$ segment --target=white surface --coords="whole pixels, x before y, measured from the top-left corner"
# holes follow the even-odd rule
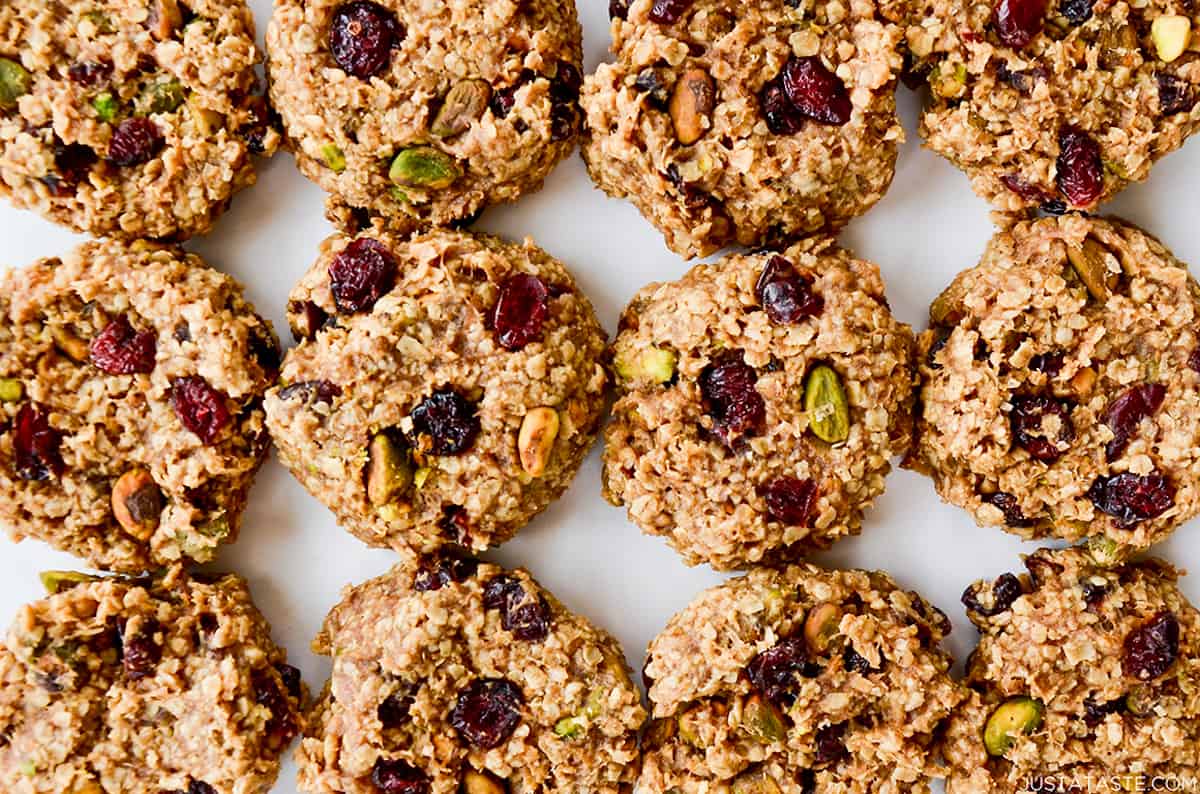
[[[600,497],[599,450],[597,446],[567,493],[512,541],[486,556],[509,566],[524,565],[567,605],[611,631],[622,643],[632,666],[639,670],[647,644],[669,617],[701,590],[724,578],[705,567],[686,569],[662,540],[645,536]],[[328,661],[311,655],[308,645],[342,586],[385,572],[393,560],[391,553],[369,549],[336,526],[330,514],[273,459],[262,469],[252,493],[240,542],[225,550],[214,568],[233,569],[249,579],[256,600],[311,688],[318,691],[328,673]],[[902,87],[900,101],[909,141],[903,148],[892,192],[869,214],[852,224],[842,243],[882,267],[892,308],[901,320],[923,330],[929,302],[959,270],[975,264],[992,230],[987,207],[951,165],[917,146],[915,95]],[[961,662],[976,639],[958,600],[971,580],[1019,568],[1018,554],[1036,548],[998,530],[978,528],[962,510],[940,503],[928,479],[898,470],[889,479],[887,493],[866,516],[864,532],[817,558],[828,565],[887,569],[906,588],[917,589],[948,613],[955,626],[949,646]],[[591,185],[577,153],[557,168],[542,192],[485,213],[476,228],[518,239],[526,235],[569,265],[610,334],[627,299],[646,282],[676,278],[690,266],[668,251],[657,232],[626,202],[608,199]],[[301,176],[288,155],[279,155],[262,169],[258,185],[241,194],[210,236],[187,246],[246,284],[249,297],[290,345],[283,311],[288,291],[313,260],[318,242],[328,234],[321,191]],[[1184,261],[1200,264],[1194,173],[1200,173],[1200,140],[1160,163],[1149,182],[1129,188],[1108,209],[1156,234]],[[5,626],[20,604],[42,596],[38,570],[79,567],[75,560],[31,540],[16,546],[0,538],[0,626]],[[20,265],[67,250],[79,239],[34,215],[0,204],[0,237],[6,246],[0,265]],[[606,0],[581,0],[588,71],[609,56]],[[1175,564],[1200,571],[1200,547],[1195,520],[1155,550]],[[288,760],[275,792],[294,793],[294,768]],[[261,38],[270,10],[269,0],[252,0]],[[1184,581],[1184,590],[1200,603],[1200,575]]]

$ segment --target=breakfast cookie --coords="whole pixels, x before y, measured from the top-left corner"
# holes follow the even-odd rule
[[[318,260],[290,296],[288,318],[300,344],[285,357],[280,385],[268,392],[265,408],[280,459],[309,491],[334,512],[340,524],[365,542],[406,552],[429,552],[448,542],[479,550],[506,540],[566,489],[596,436],[603,412],[607,379],[601,361],[606,339],[590,304],[563,265],[532,244],[446,230],[401,240],[377,227],[353,238],[337,234],[324,241]]]
[[[759,569],[703,593],[673,619],[649,647],[645,672],[654,719],[646,732],[638,791],[724,794],[929,793],[929,776],[937,765],[931,753],[934,735],[966,693],[948,675],[952,660],[939,644],[951,628],[947,617],[915,593],[900,590],[891,578],[879,572],[826,570],[810,565],[793,565],[779,570]]]
[[[796,244],[784,251],[729,256],[715,264],[696,266],[679,281],[643,287],[627,308],[611,352],[619,389],[612,420],[605,430],[604,497],[614,504],[627,506],[631,520],[649,534],[663,535],[689,565],[705,561],[719,569],[799,556],[859,531],[863,511],[883,490],[891,456],[905,452],[912,432],[912,331],[890,315],[878,267],[855,258],[824,237]]]
[[[41,575],[52,595],[21,608],[0,653],[0,790],[13,794],[266,794],[278,775],[281,754],[299,730],[303,688],[298,670],[286,664],[286,653],[272,642],[267,622],[254,605],[245,582],[233,574],[190,577],[176,565],[161,578],[100,578],[68,572],[49,572]]]
[[[639,730],[646,716],[620,647],[612,637],[566,609],[523,570],[509,571],[468,558],[443,555],[396,567],[387,574],[345,591],[314,643],[314,652],[333,657],[332,678],[310,713],[297,754],[300,791],[347,794],[503,794],[507,792],[626,792],[634,774]]]
[[[277,0],[267,39],[271,93],[301,171],[347,207],[443,225],[538,189],[551,169],[572,150],[581,117],[577,102],[581,83],[581,32],[573,0],[452,0],[432,5],[422,0]]]
[[[137,573],[176,560],[210,561],[220,545],[236,539],[249,488],[269,446],[260,399],[277,374],[280,353],[273,330],[243,297],[240,284],[179,249],[149,243],[87,242],[62,259],[48,259],[0,274],[0,517],[16,540],[34,536],[103,568]]]
[[[927,145],[966,172],[975,191],[1001,210],[1013,212],[1038,208],[1057,214],[1069,209],[1092,210],[1131,182],[1145,179],[1154,161],[1175,150],[1200,126],[1200,53],[1193,42],[1192,28],[1200,24],[1200,11],[1176,0],[1052,0],[917,0],[906,35],[913,75],[929,81],[929,98],[919,126]]]
[[[253,16],[243,0],[82,0],[6,0],[0,4],[0,192],[19,207],[33,209],[52,220],[97,235],[178,240],[209,231],[236,192],[256,181],[252,154],[270,154],[279,144],[254,67],[262,61],[255,44]]]
[[[893,0],[866,0],[851,4],[824,0],[808,3],[755,0],[732,4],[719,0],[612,0],[615,63],[602,65],[585,82],[582,103],[586,117],[583,154],[594,182],[611,196],[628,197],[663,234],[669,248],[684,257],[704,256],[732,243],[752,246],[835,229],[868,210],[883,196],[893,177],[897,147],[904,138],[893,95],[901,68],[902,6]]]
[[[962,273],[931,305],[931,330],[921,335],[917,352],[921,375],[917,443],[907,464],[931,475],[943,499],[971,511],[981,525],[1000,525],[1026,538],[1050,536],[1073,540],[1094,534],[1127,549],[1147,548],[1200,511],[1200,288],[1182,265],[1161,244],[1133,226],[1111,220],[1075,216],[1023,222],[993,237],[979,265]]]
[[[982,636],[967,664],[966,680],[972,696],[949,722],[942,749],[950,767],[947,794],[1005,794],[1016,791],[1073,792],[1100,791],[1187,791],[1200,783],[1200,695],[1200,615],[1175,584],[1181,572],[1158,560],[1106,567],[1078,548],[1038,551],[1025,559],[1029,575],[1005,574],[993,582],[977,582],[962,596],[968,615]]]

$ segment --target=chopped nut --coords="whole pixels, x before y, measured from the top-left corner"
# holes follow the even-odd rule
[[[48,570],[40,573],[39,578],[45,589],[51,595],[60,593],[78,584],[99,580],[97,577],[75,571]]]
[[[1159,59],[1166,63],[1171,63],[1180,57],[1189,46],[1191,35],[1191,21],[1189,17],[1178,15],[1166,14],[1154,19],[1151,28],[1151,36]]]
[[[464,776],[462,784],[462,794],[505,794],[506,790],[505,786],[489,774],[469,769]]]
[[[162,492],[148,471],[144,469],[133,469],[125,473],[116,481],[111,494],[111,504],[114,516],[122,528],[131,535],[141,540],[148,540],[158,527],[164,504]]]
[[[11,110],[17,107],[19,98],[29,92],[32,81],[30,73],[17,61],[7,58],[0,57],[0,110]]]
[[[1136,717],[1148,717],[1153,711],[1155,704],[1155,698],[1151,687],[1147,685],[1136,685],[1126,694],[1125,701],[1126,709]]]
[[[461,169],[450,155],[429,146],[414,146],[400,151],[395,157],[389,171],[389,179],[394,183],[401,186],[436,190],[448,187],[462,175]]]
[[[715,106],[715,89],[712,79],[703,69],[691,68],[684,72],[675,84],[669,106],[669,113],[673,123],[676,139],[683,145],[692,145],[704,135],[709,121],[709,117]]]
[[[107,124],[115,121],[119,114],[120,110],[120,103],[118,98],[110,92],[103,92],[94,97],[91,103],[93,108],[97,115],[97,119]]]
[[[651,749],[660,747],[673,738],[677,733],[677,723],[675,719],[670,717],[650,720],[643,737],[643,748]]]
[[[651,347],[627,359],[619,357],[614,361],[614,367],[619,377],[626,381],[644,378],[660,384],[670,382],[675,376],[678,357],[674,351],[664,347]]]
[[[841,610],[836,604],[826,602],[817,605],[811,609],[805,621],[804,628],[804,635],[806,646],[812,652],[819,655],[826,653],[829,649],[833,639],[838,633],[842,615]]]
[[[1087,538],[1086,545],[1089,554],[1097,565],[1104,567],[1110,567],[1120,564],[1124,557],[1123,548],[1110,538],[1104,535],[1097,535]]]
[[[377,507],[393,502],[413,482],[414,474],[407,451],[386,432],[379,432],[374,435],[369,444],[366,482],[367,496],[371,504]]]
[[[743,707],[742,727],[749,735],[762,743],[767,744],[782,741],[786,735],[786,731],[783,720],[783,716],[775,706],[759,695],[755,694],[746,701]]]
[[[782,794],[782,789],[776,781],[767,775],[765,771],[761,769],[745,772],[733,779],[730,788],[731,794]]]
[[[138,115],[146,115],[175,112],[186,100],[186,95],[183,87],[175,78],[147,84],[140,93],[135,102],[135,108]]]
[[[1040,702],[1028,697],[1020,696],[1008,699],[993,711],[986,724],[984,734],[984,742],[987,752],[993,756],[1001,756],[1009,750],[1017,736],[1030,734],[1041,726],[1044,708]]]
[[[819,365],[811,371],[806,380],[804,390],[804,404],[810,428],[817,437],[829,443],[841,443],[849,437],[850,421],[848,401],[839,376],[832,368],[826,365]]]
[[[1112,255],[1108,249],[1093,238],[1087,237],[1080,247],[1068,246],[1067,251],[1068,258],[1090,295],[1100,303],[1105,303],[1118,282],[1118,275],[1108,269],[1108,262]]]
[[[1070,380],[1070,384],[1073,391],[1078,397],[1085,397],[1090,395],[1098,377],[1096,371],[1090,367],[1086,367],[1079,370]]]
[[[176,0],[150,0],[150,12],[146,23],[153,37],[159,41],[169,40],[177,29],[181,28],[183,21],[183,16]]]
[[[89,345],[70,330],[61,326],[52,326],[50,332],[51,336],[57,349],[76,363],[85,363],[90,357]]]
[[[936,65],[930,72],[928,80],[932,93],[939,98],[953,99],[961,97],[965,93],[968,74],[966,66],[962,64],[951,65],[947,64],[944,68]]]
[[[546,407],[539,407],[528,412],[522,422],[518,437],[518,450],[522,467],[527,474],[536,477],[540,476],[545,472],[560,426],[560,420],[556,410]]]
[[[966,292],[965,283],[957,279],[933,300],[930,309],[930,320],[932,325],[940,327],[949,327],[956,326],[963,318],[962,302]]]
[[[0,402],[16,402],[22,399],[24,392],[23,384],[21,380],[14,378],[0,378]]]
[[[460,134],[468,129],[470,125],[481,117],[486,109],[492,93],[490,84],[482,80],[464,80],[455,84],[448,92],[430,127],[430,133],[439,138],[449,138]]]
[[[344,171],[346,167],[346,161],[344,153],[342,149],[334,144],[330,143],[322,146],[322,158],[325,164],[328,168],[336,173],[340,173]]]

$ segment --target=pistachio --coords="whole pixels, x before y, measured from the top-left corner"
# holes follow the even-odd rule
[[[0,402],[16,402],[22,399],[24,392],[23,384],[21,380],[14,378],[0,378]]]
[[[482,80],[464,80],[455,84],[446,95],[430,127],[431,134],[440,138],[449,138],[460,134],[468,129],[472,123],[481,117],[488,105],[492,92],[490,84]]]
[[[1151,687],[1147,685],[1136,685],[1125,695],[1125,705],[1127,710],[1136,717],[1146,717],[1153,713],[1155,702],[1155,698]]]
[[[146,23],[152,35],[156,40],[163,41],[170,39],[176,30],[182,26],[183,20],[183,15],[176,0],[149,0],[149,13]]]
[[[950,327],[958,325],[964,315],[962,303],[966,292],[965,283],[957,279],[932,301],[929,313],[931,324],[938,327]]]
[[[39,573],[40,580],[47,593],[52,595],[59,593],[79,584],[98,580],[98,577],[78,572],[58,570],[50,570]]]
[[[1132,23],[1114,27],[1110,25],[1103,28],[1099,38],[1100,62],[1104,69],[1110,70],[1134,65],[1135,54],[1140,51],[1139,34]]]
[[[116,481],[111,494],[111,504],[114,516],[122,528],[131,535],[142,540],[148,539],[157,529],[164,506],[163,494],[155,481],[147,470],[138,468],[127,471]]]
[[[417,468],[413,476],[413,482],[415,489],[422,489],[430,477],[435,469],[431,466],[422,466]]]
[[[1095,563],[1102,567],[1110,567],[1120,564],[1124,557],[1121,547],[1114,541],[1106,535],[1095,535],[1087,538],[1086,547],[1089,554]]]
[[[752,696],[744,703],[742,717],[742,728],[753,738],[764,744],[769,744],[783,740],[786,734],[782,713],[772,704],[757,694]]]
[[[8,58],[0,57],[0,110],[12,110],[17,106],[18,100],[30,90],[31,80],[31,75],[21,64],[14,60]]]
[[[965,64],[948,65],[943,66],[937,66],[931,70],[928,79],[932,93],[936,96],[942,98],[952,99],[961,97],[965,91],[968,73]]]
[[[414,474],[407,450],[387,432],[378,432],[371,439],[368,450],[366,485],[368,499],[372,505],[378,507],[395,501],[406,488],[413,482]]]
[[[97,33],[108,34],[114,33],[116,29],[111,17],[106,13],[100,10],[91,10],[83,14],[83,19],[87,20],[95,28]]]
[[[197,530],[203,536],[215,539],[220,540],[228,536],[230,531],[229,519],[223,512],[198,525]]]
[[[1180,57],[1189,46],[1191,35],[1191,21],[1189,17],[1180,15],[1166,14],[1154,18],[1151,28],[1151,36],[1159,59],[1166,63],[1171,63]]]
[[[826,653],[829,649],[833,639],[838,633],[842,615],[839,607],[833,603],[825,602],[811,608],[804,624],[804,635],[806,646],[809,650],[819,655]]]
[[[432,147],[420,145],[403,149],[395,156],[389,171],[389,179],[395,184],[407,187],[437,190],[449,187],[462,175],[461,169],[451,156]]]
[[[582,737],[586,730],[587,722],[582,716],[576,716],[560,719],[554,726],[554,734],[560,738],[567,739],[576,739]]]
[[[619,377],[626,381],[644,379],[660,384],[670,382],[675,376],[678,358],[676,352],[667,348],[653,346],[644,350],[638,351],[627,357],[618,356],[614,362],[614,366]]]
[[[1068,259],[1091,296],[1100,303],[1105,303],[1118,282],[1118,275],[1108,267],[1108,261],[1114,257],[1107,248],[1093,238],[1087,237],[1079,247],[1068,246],[1067,251]]]
[[[669,114],[673,123],[676,139],[685,146],[693,144],[703,136],[709,123],[709,118],[715,106],[715,89],[712,79],[703,69],[691,68],[683,73],[675,84],[669,104]]]
[[[120,103],[116,96],[110,92],[102,92],[92,99],[91,104],[99,120],[105,123],[112,123],[117,117],[120,110]]]
[[[1026,696],[1018,696],[1007,700],[993,711],[987,721],[984,732],[984,742],[987,752],[993,756],[1001,756],[1010,749],[1016,737],[1020,735],[1027,735],[1038,729],[1042,722],[1044,706],[1038,701]]]
[[[848,439],[850,424],[849,408],[846,395],[839,376],[832,368],[826,365],[818,365],[809,374],[805,383],[804,394],[804,405],[811,429],[818,438],[829,443],[839,443]]]
[[[135,101],[136,112],[140,115],[146,115],[175,112],[186,100],[186,95],[183,87],[176,79],[166,79],[145,85]]]
[[[560,427],[560,420],[556,410],[546,407],[539,407],[528,412],[523,419],[518,436],[518,451],[522,468],[529,475],[535,477],[541,476],[545,471],[553,449]]]
[[[699,731],[698,721],[700,717],[700,709],[696,707],[681,714],[677,720],[677,728],[679,736],[686,744],[698,748],[703,747],[703,740]]]
[[[506,790],[505,785],[487,773],[469,769],[464,775],[462,783],[462,794],[505,794]]]
[[[782,794],[782,789],[776,781],[767,775],[761,768],[745,772],[733,779],[730,786],[730,794]]]
[[[88,360],[90,353],[88,344],[68,328],[61,326],[52,326],[49,332],[56,348],[76,363],[83,363]]]
[[[344,171],[346,167],[346,161],[343,149],[332,143],[324,145],[321,150],[324,163],[328,168],[336,173],[340,173]]]
[[[674,738],[677,733],[677,723],[675,718],[659,718],[651,720],[647,726],[643,738],[643,748],[658,748]]]

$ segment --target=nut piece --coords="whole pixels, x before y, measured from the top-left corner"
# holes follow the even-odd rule
[[[465,774],[462,783],[462,794],[505,794],[506,790],[505,786],[490,775],[485,773],[469,769]]]
[[[114,516],[122,528],[131,535],[141,540],[148,540],[158,527],[164,504],[163,495],[150,473],[144,469],[133,469],[123,474],[114,485],[111,496],[111,504]]]
[[[61,326],[53,326],[50,330],[51,337],[56,347],[69,358],[77,363],[88,362],[90,355],[89,345],[70,330]]]
[[[676,139],[685,146],[693,144],[704,135],[709,117],[715,106],[715,89],[712,79],[703,69],[692,68],[685,71],[675,84],[669,106],[669,113],[673,123]]]
[[[750,736],[764,744],[769,744],[783,740],[786,734],[782,715],[776,707],[768,701],[756,694],[750,697],[743,706],[742,727]]]
[[[937,66],[931,70],[928,80],[932,93],[939,98],[953,99],[961,97],[965,93],[968,74],[967,67],[963,64],[950,65]]]
[[[40,573],[39,578],[48,594],[53,595],[64,591],[78,584],[93,581],[98,581],[98,577],[78,572],[57,570],[48,570]]]
[[[448,187],[462,175],[461,169],[450,155],[429,146],[414,146],[400,151],[394,159],[389,171],[389,179],[394,183],[401,186],[436,190]]]
[[[344,171],[346,167],[346,162],[343,150],[335,144],[330,143],[323,146],[321,150],[322,154],[322,158],[326,166],[336,173],[340,173]]]
[[[414,476],[413,467],[409,461],[407,451],[386,432],[379,432],[374,435],[369,443],[366,485],[368,499],[372,505],[378,507],[393,502],[413,482]]]
[[[1029,735],[1039,728],[1042,722],[1044,707],[1039,701],[1023,696],[1008,699],[993,711],[986,724],[984,735],[984,742],[987,752],[993,756],[1001,756],[1010,749],[1017,735]]]
[[[1191,19],[1185,16],[1168,14],[1160,16],[1154,19],[1151,28],[1151,35],[1159,59],[1166,63],[1171,63],[1180,57],[1189,46],[1191,34]]]
[[[781,787],[760,768],[740,775],[733,780],[730,787],[731,794],[782,794]]]
[[[811,429],[818,438],[831,444],[845,441],[849,434],[850,422],[848,401],[839,376],[832,368],[826,365],[819,365],[810,372],[805,383],[804,396],[804,405]]]
[[[1130,689],[1125,698],[1125,708],[1136,717],[1147,717],[1153,713],[1156,700],[1152,688],[1146,685],[1138,685]]]
[[[528,412],[522,422],[518,437],[518,450],[523,470],[531,476],[538,477],[544,473],[560,428],[560,420],[556,410],[546,407],[539,407]]]
[[[1091,392],[1098,377],[1096,371],[1090,367],[1083,367],[1069,381],[1071,387],[1075,395],[1081,398],[1087,397]]]
[[[31,75],[21,64],[12,59],[0,57],[0,110],[11,110],[16,108],[20,97],[28,93],[31,83]]]
[[[644,378],[660,384],[670,382],[675,375],[678,357],[674,350],[658,347],[650,347],[627,359],[618,357],[614,362],[614,368],[621,379],[628,381]]]
[[[14,378],[0,378],[0,402],[16,402],[22,399],[24,392],[23,384],[21,380]]]
[[[97,115],[98,120],[105,123],[111,123],[116,119],[120,112],[120,103],[118,98],[110,92],[105,91],[99,94],[92,100],[91,104]]]
[[[171,113],[178,109],[186,100],[184,88],[177,80],[170,79],[148,84],[141,92],[135,101],[135,107],[138,114],[143,116],[162,113]]]
[[[430,133],[439,138],[447,138],[455,136],[467,130],[473,122],[479,119],[487,107],[492,92],[490,84],[482,80],[464,80],[455,84],[448,92],[430,127]]]
[[[1068,258],[1090,295],[1100,303],[1105,303],[1118,282],[1118,274],[1107,267],[1110,259],[1116,260],[1109,250],[1093,238],[1088,237],[1084,239],[1081,247],[1068,246],[1067,251]]]
[[[152,35],[156,40],[163,41],[170,39],[175,31],[182,26],[183,17],[176,0],[150,0],[149,7],[149,14],[146,23]]]
[[[817,605],[811,609],[805,621],[804,628],[804,637],[807,648],[814,653],[820,655],[826,653],[829,649],[833,639],[838,633],[842,615],[841,610],[836,604],[826,602]]]
[[[1089,536],[1086,541],[1086,548],[1095,563],[1102,567],[1113,567],[1123,562],[1127,551],[1106,535]]]

